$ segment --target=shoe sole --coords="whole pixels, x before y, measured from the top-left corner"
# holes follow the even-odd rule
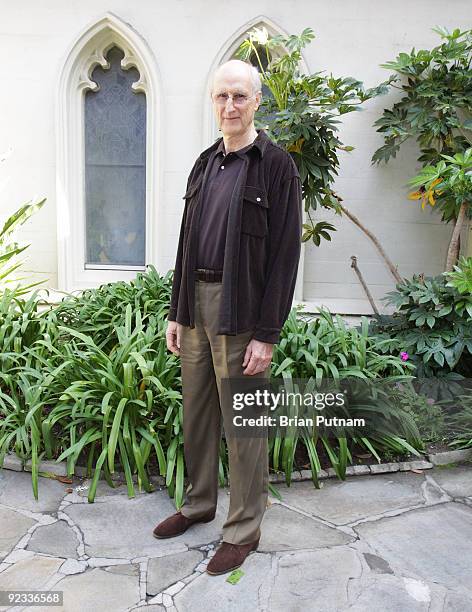
[[[154,532],[153,535],[156,539],[167,539],[177,537],[183,534],[188,530],[186,528],[185,530],[176,534],[168,535],[156,535]]]
[[[242,563],[241,564],[233,566],[232,568],[219,572],[214,572],[207,569],[206,572],[208,574],[213,576],[222,575],[231,572],[240,567],[241,567]]]
[[[183,534],[191,527],[196,524],[201,523],[208,523],[214,520],[214,516],[213,518],[204,520],[200,520],[196,521],[188,526],[187,528],[180,532],[169,535],[158,535],[153,532],[153,536],[157,539],[167,539],[177,537]]]

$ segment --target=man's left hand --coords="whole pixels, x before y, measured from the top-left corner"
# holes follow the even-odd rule
[[[243,372],[244,375],[254,375],[263,372],[271,363],[274,344],[259,341],[253,338],[248,344],[246,350],[242,366],[245,368]]]

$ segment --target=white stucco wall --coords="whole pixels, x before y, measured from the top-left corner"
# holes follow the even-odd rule
[[[0,166],[0,221],[34,195],[47,196],[47,204],[21,231],[19,238],[31,243],[25,268],[35,277],[46,278],[48,287],[58,288],[57,210],[56,203],[56,93],[59,76],[73,42],[91,25],[110,11],[137,31],[151,49],[159,70],[160,156],[154,169],[159,179],[155,201],[155,229],[159,242],[154,265],[163,272],[173,267],[187,174],[198,152],[209,145],[208,104],[205,90],[209,69],[243,25],[264,15],[286,32],[297,33],[309,26],[316,32],[316,39],[306,50],[304,58],[310,71],[326,70],[334,74],[357,77],[371,88],[390,74],[378,65],[395,57],[400,51],[435,46],[439,38],[430,29],[438,24],[450,28],[472,28],[469,0],[456,0],[448,5],[439,0],[399,1],[394,4],[370,0],[346,2],[335,0],[327,4],[311,0],[166,1],[84,0],[79,3],[66,3],[53,0],[14,2],[0,0],[0,52],[4,65],[0,102],[0,152],[12,149],[11,155]],[[340,138],[357,149],[341,155],[342,166],[335,188],[346,204],[379,238],[404,277],[420,271],[430,275],[442,272],[446,249],[452,228],[441,224],[439,216],[406,199],[408,178],[418,169],[416,145],[404,145],[397,159],[382,167],[370,166],[370,157],[383,142],[372,126],[386,105],[390,107],[400,92],[394,90],[389,95],[367,103],[363,112],[345,116]],[[306,245],[303,270],[303,299],[315,305],[323,303],[339,313],[371,313],[371,309],[351,267],[350,255],[358,256],[358,265],[380,307],[379,298],[394,287],[394,281],[372,245],[348,219],[332,218],[338,230],[330,243],[323,242],[321,248]],[[318,218],[332,220],[324,212]]]

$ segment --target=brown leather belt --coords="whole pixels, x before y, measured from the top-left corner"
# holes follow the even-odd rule
[[[199,281],[208,282],[222,282],[223,270],[203,269],[197,269],[195,272],[195,279]]]

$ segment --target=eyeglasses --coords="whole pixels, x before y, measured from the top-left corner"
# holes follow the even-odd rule
[[[240,93],[229,94],[225,92],[214,94],[213,98],[216,103],[222,106],[225,106],[228,100],[231,99],[234,106],[243,106],[251,99],[255,97],[255,95],[250,96]]]

